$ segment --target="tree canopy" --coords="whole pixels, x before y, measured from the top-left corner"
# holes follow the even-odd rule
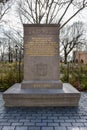
[[[60,29],[64,26],[73,18],[81,11],[85,8],[87,7],[87,0],[18,0],[17,5],[18,3],[18,10],[17,10],[19,14],[19,16],[22,22],[25,23],[40,24],[44,23],[49,24],[53,23],[60,24]],[[66,20],[63,18],[67,18],[65,17],[69,12],[71,8],[72,10],[72,14],[69,14],[67,19]]]
[[[61,30],[60,37],[60,44],[61,44],[64,56],[64,62],[67,63],[67,59],[70,53],[76,48],[77,50],[78,48],[82,49],[80,48],[86,44],[86,40],[84,32],[85,34],[85,31],[83,25],[83,23],[81,22],[76,22],[71,25],[65,27]]]

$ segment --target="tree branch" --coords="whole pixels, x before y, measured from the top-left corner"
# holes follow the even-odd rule
[[[59,25],[62,19],[65,15],[67,11],[71,4],[72,4],[73,0],[71,0],[69,4],[68,4],[66,8],[59,21],[58,22]]]
[[[73,16],[74,18],[79,12],[83,10],[86,6],[82,5],[84,6],[81,8],[70,17],[62,26],[60,26],[59,30],[65,26],[72,18],[73,20]]]

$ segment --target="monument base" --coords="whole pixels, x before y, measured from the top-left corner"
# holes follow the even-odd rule
[[[31,81],[26,81],[23,80],[22,84],[21,82],[21,88],[23,89],[27,89],[40,88],[44,88],[42,89],[46,88],[50,89],[48,88],[53,89],[62,89],[63,84],[61,80],[56,81],[54,80],[48,81],[50,80],[46,81],[40,80],[41,81],[36,80],[38,81],[29,80]]]
[[[63,89],[51,89],[43,88],[45,89],[40,88],[28,89],[21,89],[21,84],[17,84],[13,85],[13,86],[3,93],[3,97],[5,102],[5,106],[12,107],[19,106],[34,107],[32,106],[36,107],[40,107],[55,106],[78,106],[79,101],[80,97],[80,92],[77,90],[71,85],[67,83],[64,83],[63,85]]]

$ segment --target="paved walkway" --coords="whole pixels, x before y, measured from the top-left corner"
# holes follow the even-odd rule
[[[37,108],[25,108],[21,107],[17,108],[6,108],[5,109],[4,104],[1,93],[0,96],[0,130],[87,130],[87,93],[82,93],[80,103],[79,102],[79,107],[57,107]]]

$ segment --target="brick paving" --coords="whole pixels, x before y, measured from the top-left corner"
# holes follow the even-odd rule
[[[41,108],[31,107],[33,108],[16,107],[14,108],[4,107],[4,102],[2,98],[2,93],[0,93],[0,130],[87,130],[87,93],[82,93],[81,96],[80,102],[78,107],[48,107]]]

